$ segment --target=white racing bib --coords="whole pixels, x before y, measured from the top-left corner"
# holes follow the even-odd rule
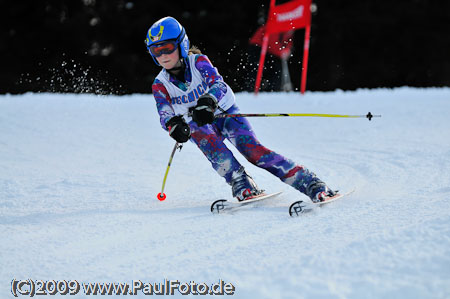
[[[169,80],[169,73],[163,68],[156,78],[163,83],[171,99],[171,105],[176,115],[183,115],[188,124],[192,119],[188,115],[189,108],[195,106],[199,97],[204,94],[209,92],[209,88],[205,80],[202,76],[200,72],[195,66],[195,59],[196,55],[189,55],[187,60],[192,76],[192,81],[185,83],[187,90],[183,91],[171,82]],[[231,88],[224,82],[227,88],[226,92],[222,99],[218,100],[219,107],[227,111],[235,102],[235,96]],[[218,108],[214,114],[219,114],[223,112]]]

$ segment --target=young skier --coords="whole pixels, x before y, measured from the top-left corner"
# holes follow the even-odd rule
[[[190,140],[195,143],[210,162],[219,175],[223,177],[232,188],[232,195],[240,201],[251,198],[262,193],[253,180],[244,169],[224,143],[225,138],[229,140],[249,162],[272,173],[282,181],[308,196],[314,202],[320,202],[335,194],[313,173],[303,166],[299,165],[263,146],[258,140],[248,120],[244,117],[226,118],[215,118],[215,115],[223,113],[233,114],[240,113],[235,101],[235,95],[206,56],[194,47],[190,48],[189,40],[184,28],[177,20],[171,17],[166,17],[159,20],[150,27],[145,41],[147,48],[155,63],[162,68],[152,85],[152,89],[160,119],[163,129],[167,130],[172,138],[181,144]]]

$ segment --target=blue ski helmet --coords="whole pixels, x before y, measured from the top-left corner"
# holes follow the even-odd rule
[[[173,40],[179,46],[180,54],[181,58],[187,58],[189,50],[190,45],[189,40],[184,28],[175,18],[171,17],[166,17],[159,20],[152,25],[148,31],[145,42],[148,50],[154,61],[159,67],[159,64],[156,59],[154,55],[151,53],[150,48],[153,45],[165,41],[169,40]]]

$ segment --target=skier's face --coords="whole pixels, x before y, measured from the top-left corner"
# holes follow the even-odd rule
[[[168,70],[169,70],[180,65],[177,64],[180,64],[179,50],[178,47],[175,51],[169,54],[162,54],[161,56],[157,57],[156,58],[159,64],[164,68]]]

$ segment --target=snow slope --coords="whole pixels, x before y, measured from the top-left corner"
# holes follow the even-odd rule
[[[166,187],[167,200],[161,203],[157,200],[168,159],[174,143],[160,127],[152,95],[113,96],[34,94],[0,96],[0,298],[11,297],[11,279],[56,280],[77,280],[81,282],[162,282],[166,279],[212,283],[223,280],[236,286],[235,298],[450,298],[450,88],[424,89],[400,88],[341,92],[307,92],[305,96],[293,93],[237,94],[242,112],[293,112],[365,114],[369,111],[383,116],[370,122],[365,119],[295,118],[252,118],[251,122],[261,142],[270,148],[310,168],[332,187],[344,190],[357,189],[351,196],[300,218],[289,218],[287,209],[291,202],[307,198],[266,172],[252,165],[236,154],[259,185],[269,191],[284,191],[283,195],[254,208],[247,208],[231,215],[211,215],[208,208],[214,199],[230,197],[231,189],[213,170],[197,148],[189,142],[174,158]],[[81,292],[75,298],[85,297]]]

